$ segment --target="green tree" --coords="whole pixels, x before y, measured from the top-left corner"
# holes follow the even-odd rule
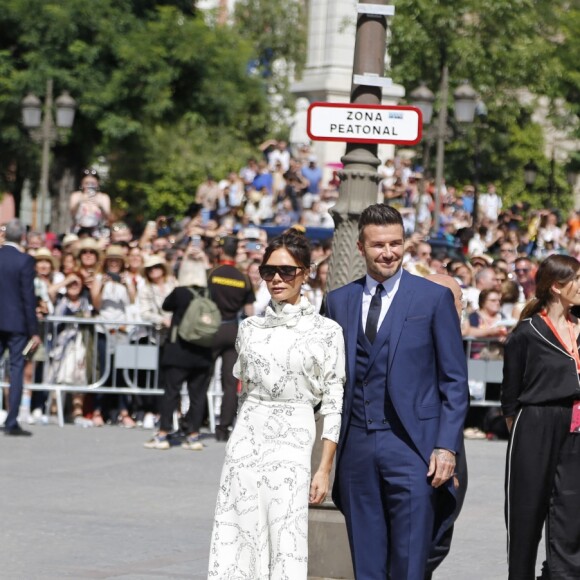
[[[437,93],[440,85],[443,67],[448,66],[450,73],[450,92],[467,78],[480,94],[488,109],[487,119],[478,127],[457,127],[453,142],[447,147],[446,170],[448,180],[453,183],[464,183],[473,179],[474,171],[475,141],[479,139],[481,181],[494,181],[499,185],[508,200],[516,199],[523,191],[523,165],[532,158],[543,166],[543,140],[541,131],[532,121],[533,103],[523,106],[517,96],[523,87],[536,95],[562,96],[561,84],[553,82],[562,72],[562,60],[558,55],[559,44],[553,40],[560,37],[564,1],[528,0],[441,0],[435,3],[428,0],[399,0],[396,4],[396,15],[392,22],[392,37],[389,47],[392,63],[391,76],[410,91],[423,80]],[[540,197],[531,200],[540,204]]]
[[[42,96],[47,78],[54,79],[56,95],[66,87],[78,102],[77,118],[68,140],[55,148],[52,181],[54,187],[64,168],[77,170],[99,154],[105,154],[111,163],[113,180],[109,192],[115,197],[127,194],[126,205],[145,209],[140,184],[170,179],[182,174],[170,165],[176,161],[159,146],[151,156],[151,144],[160,129],[170,135],[173,128],[179,133],[183,154],[190,160],[192,176],[204,174],[207,159],[200,150],[198,132],[200,126],[212,128],[203,134],[222,150],[239,143],[257,144],[263,140],[268,126],[269,110],[266,88],[262,80],[247,75],[247,63],[254,57],[251,44],[226,28],[208,26],[193,10],[190,2],[110,0],[71,0],[64,2],[33,0],[6,0],[0,15],[0,115],[3,129],[0,133],[0,175],[5,175],[4,184],[18,192],[22,177],[34,175],[31,166],[37,166],[38,151],[19,124],[21,97],[30,90]],[[182,121],[193,112],[200,121],[199,126]],[[15,168],[18,178],[7,184],[10,168]],[[194,188],[198,184],[180,183],[182,189]],[[188,136],[178,132],[187,128],[193,132]],[[243,155],[248,145],[240,145]],[[131,199],[132,192],[141,197]]]
[[[262,76],[267,83],[277,117],[281,121],[275,129],[279,132],[287,129],[284,125],[285,111],[293,106],[293,97],[289,90],[289,85],[294,75],[300,76],[306,61],[307,27],[307,16],[304,0],[239,0],[235,6],[234,33],[246,38],[252,43],[255,55],[250,65],[256,74]]]

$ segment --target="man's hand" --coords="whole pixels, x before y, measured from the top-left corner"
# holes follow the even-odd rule
[[[433,476],[431,484],[435,488],[439,487],[452,477],[455,472],[456,460],[455,456],[452,452],[445,449],[436,448],[432,453],[430,458],[429,469],[427,475],[429,477]]]

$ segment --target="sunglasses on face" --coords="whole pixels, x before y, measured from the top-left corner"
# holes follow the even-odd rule
[[[272,281],[277,273],[284,282],[288,283],[294,280],[302,269],[302,268],[295,266],[284,266],[264,265],[259,266],[259,272],[262,279],[268,282]]]

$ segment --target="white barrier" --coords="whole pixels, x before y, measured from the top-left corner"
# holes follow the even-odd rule
[[[492,407],[501,405],[499,399],[488,399],[488,384],[492,383],[501,384],[503,379],[503,344],[495,339],[472,338],[469,337],[464,339],[466,344],[466,352],[469,384],[470,388],[471,401],[470,402],[471,406],[485,406]],[[476,350],[475,345],[478,352],[473,352]]]
[[[164,391],[159,385],[160,330],[151,323],[125,320],[113,321],[96,318],[64,317],[49,316],[41,322],[42,347],[32,359],[32,377],[37,376],[37,367],[42,364],[41,381],[24,384],[25,389],[54,392],[56,401],[59,426],[64,426],[64,393],[101,393],[109,395],[162,395]],[[211,432],[215,431],[214,399],[219,403],[221,396],[221,386],[214,372],[208,391],[208,403]],[[0,410],[2,406],[3,387],[9,387],[9,382],[5,380],[7,361],[6,357],[0,364]],[[125,385],[117,385],[118,370]]]

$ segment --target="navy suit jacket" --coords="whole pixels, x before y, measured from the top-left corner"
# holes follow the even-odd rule
[[[35,262],[32,257],[20,251],[15,246],[5,245],[0,248],[0,332],[4,332],[25,335],[29,337],[38,334],[38,323],[36,315],[36,300],[34,288],[35,268]]]
[[[449,289],[403,271],[398,290],[390,307],[394,309],[390,324],[381,324],[369,360],[369,367],[381,354],[389,356],[385,385],[398,418],[417,450],[427,466],[432,452],[436,446],[458,452],[463,435],[463,427],[469,401],[466,363],[459,322],[452,295]],[[362,299],[365,281],[364,277],[327,294],[326,315],[340,324],[343,329],[346,348],[346,380],[341,430],[336,459],[337,463],[336,476],[333,489],[333,499],[340,510],[338,466],[344,442],[348,435],[355,384],[357,332],[361,325]],[[448,480],[447,489],[454,495],[452,480]]]

